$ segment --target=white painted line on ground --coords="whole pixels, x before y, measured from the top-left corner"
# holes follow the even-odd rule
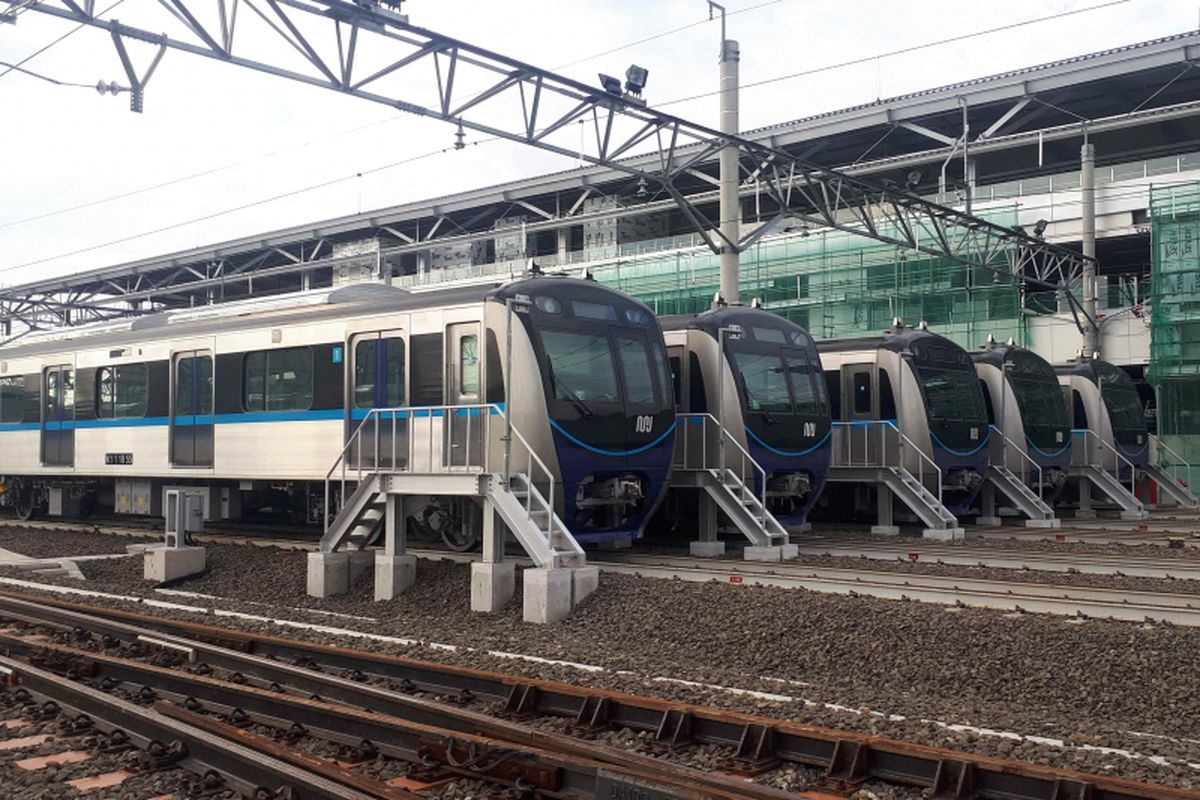
[[[283,607],[289,610],[312,614],[370,622],[380,622],[378,618],[314,609],[307,609],[295,607]],[[154,592],[166,595],[195,599],[218,600],[226,600],[226,598],[210,594],[180,590],[156,588]],[[274,604],[258,601],[242,600],[238,602],[254,605],[273,607],[280,607]]]

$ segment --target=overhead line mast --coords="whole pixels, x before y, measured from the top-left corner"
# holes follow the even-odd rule
[[[779,148],[654,110],[636,92],[622,93],[619,83],[600,89],[413,24],[378,0],[253,0],[159,0],[171,14],[172,33],[155,32],[159,16],[138,27],[96,12],[93,0],[0,0],[5,6],[46,14],[107,31],[114,41],[132,88],[131,109],[142,111],[146,82],[166,50],[204,57],[350,95],[463,128],[612,169],[662,188],[713,252],[723,255],[722,266],[788,218],[834,228],[994,273],[1012,274],[1027,288],[1063,292],[1082,331],[1080,305],[1069,289],[1092,259],[1026,234],[918,197],[888,182],[876,183],[808,163]],[[736,165],[736,185],[754,182],[776,207],[768,222],[743,235],[724,219],[711,220],[692,197],[718,181],[699,169],[715,155]],[[158,46],[150,68],[139,75],[125,46],[131,40]],[[581,153],[575,130],[580,120],[588,130],[590,147]],[[434,90],[422,92],[412,79],[420,69]],[[238,29],[255,23],[261,36],[234,36]],[[0,317],[5,303],[19,302],[20,297],[0,292]],[[486,87],[468,95],[463,84]],[[264,47],[271,38],[287,48]]]

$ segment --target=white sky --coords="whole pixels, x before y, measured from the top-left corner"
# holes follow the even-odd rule
[[[178,52],[168,52],[147,89],[145,114],[130,113],[127,95],[101,97],[92,89],[59,87],[13,71],[0,78],[0,282],[9,284],[142,258],[252,234],[572,167],[575,162],[514,144],[491,142],[385,169],[378,168],[451,145],[453,129],[367,102]],[[620,76],[631,61],[650,69],[646,95],[651,105],[717,88],[718,22],[707,22],[597,59],[595,54],[707,18],[705,1],[567,0],[410,0],[403,6],[412,23],[593,83],[599,70]],[[1197,26],[1198,5],[1177,0],[1131,0],[1105,9],[743,91],[741,98],[741,127],[748,129],[899,94],[1190,30]],[[1104,0],[781,0],[728,18],[729,35],[741,43],[741,80],[746,83],[1093,5]],[[126,79],[109,37],[86,28],[24,66],[59,80],[87,83]],[[13,64],[68,30],[73,24],[27,11],[14,26],[0,26],[0,61]],[[19,220],[211,170],[207,176],[38,221]],[[712,97],[668,106],[670,112],[716,127],[718,99]],[[128,0],[112,15],[133,26],[160,19],[155,0]],[[346,178],[338,184],[232,213],[221,212],[318,183]],[[169,226],[167,231],[17,269],[24,264]],[[144,66],[153,53],[149,46],[132,46],[134,63]],[[729,11],[759,5],[764,0],[727,0]],[[178,223],[219,213],[203,222]]]

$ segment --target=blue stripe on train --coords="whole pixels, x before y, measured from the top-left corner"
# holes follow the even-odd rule
[[[302,411],[249,412],[228,414],[188,416],[177,419],[174,424],[182,427],[213,424],[245,424],[275,422],[341,420],[345,414],[341,408]],[[57,421],[46,423],[46,430],[54,431],[59,430],[167,426],[171,421],[170,417],[145,417],[139,418]],[[40,422],[26,423],[10,423],[0,424],[0,432],[35,431],[42,427]]]

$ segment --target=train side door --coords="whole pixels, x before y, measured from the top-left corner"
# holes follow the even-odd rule
[[[170,427],[171,445],[171,465],[178,467],[212,467],[214,463],[214,382],[213,356],[211,352],[198,350],[176,353],[173,362],[173,397]]]
[[[357,333],[350,338],[345,358],[349,398],[346,404],[348,437],[361,427],[359,446],[350,455],[350,464],[357,464],[360,457],[365,467],[373,465],[378,454],[378,467],[398,465],[405,461],[407,450],[407,418],[401,413],[384,413],[381,418],[368,420],[370,409],[392,409],[404,407],[407,401],[406,339],[401,329]]]
[[[446,334],[446,354],[445,405],[477,406],[482,403],[482,382],[480,325],[476,322],[448,324]],[[446,431],[450,446],[445,452],[450,466],[467,466],[481,463],[482,444],[486,421],[487,409],[466,408],[448,413]]]
[[[841,408],[843,421],[851,423],[846,430],[846,439],[844,445],[852,463],[875,464],[881,452],[881,433],[878,425],[872,424],[878,417],[879,410],[876,369],[873,363],[842,364],[841,371]]]
[[[75,387],[73,367],[68,364],[45,368],[43,375],[43,401],[41,435],[42,463],[47,466],[72,467],[74,460]]]

